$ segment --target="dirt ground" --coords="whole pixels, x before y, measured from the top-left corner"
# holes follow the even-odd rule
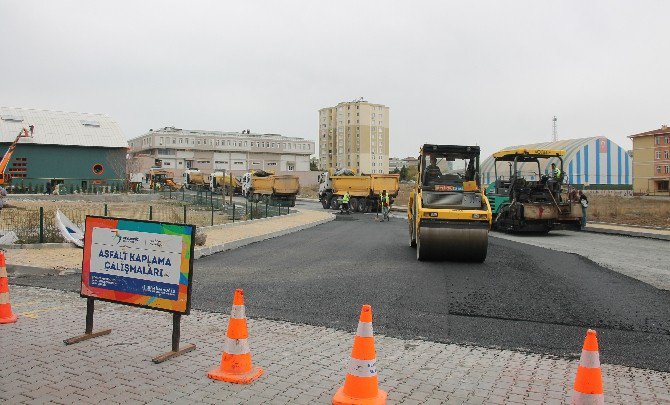
[[[43,208],[44,242],[58,242],[62,241],[54,220],[57,209],[77,225],[83,228],[86,215],[105,215],[105,204],[96,202],[55,200],[49,201],[13,200],[0,211],[0,231],[14,231],[22,243],[36,243],[39,233],[39,208]],[[184,205],[179,202],[166,200],[146,202],[113,202],[107,203],[107,215],[114,217],[148,220],[151,212],[151,219],[158,221],[179,223],[183,222]],[[208,226],[212,224],[212,213],[210,207],[191,206],[187,206],[187,222],[199,226]],[[215,210],[213,218],[215,225],[226,223],[230,220],[227,213]]]

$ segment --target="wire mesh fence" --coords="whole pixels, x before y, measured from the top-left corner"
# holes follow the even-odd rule
[[[209,198],[193,195],[188,200],[147,203],[95,203],[91,202],[65,203],[52,203],[46,202],[42,205],[32,204],[25,206],[19,205],[12,208],[0,209],[0,233],[14,232],[18,239],[17,244],[64,242],[56,223],[55,214],[58,209],[76,225],[82,229],[85,225],[86,216],[91,215],[175,223],[186,223],[203,227],[289,214],[289,208],[261,203],[229,203],[220,198]]]

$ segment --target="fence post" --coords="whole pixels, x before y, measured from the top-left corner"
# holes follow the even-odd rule
[[[186,200],[185,199],[185,186],[182,185],[182,201]]]
[[[214,207],[215,206],[211,205],[211,226],[215,225],[214,224]]]
[[[187,207],[185,204],[183,207],[183,223],[186,224],[187,222]]]
[[[108,216],[108,206],[106,202],[104,205],[104,215],[105,217]]]
[[[235,203],[233,203],[232,206],[233,210],[232,208],[232,220],[234,224],[235,218]]]
[[[268,206],[269,204],[267,200],[266,199],[265,215],[266,219],[268,216]]]
[[[150,204],[149,209],[149,220],[153,220],[153,208]]]
[[[40,220],[39,227],[39,243],[44,243],[44,214],[43,207],[39,207],[39,222]]]

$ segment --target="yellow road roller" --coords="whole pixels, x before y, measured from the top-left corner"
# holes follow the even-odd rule
[[[481,186],[479,168],[480,150],[479,146],[439,145],[424,144],[420,150],[419,165],[416,185],[409,198],[408,207],[409,236],[410,246],[416,248],[417,260],[449,260],[482,262],[486,259],[488,244],[488,235],[491,225],[491,208]]]

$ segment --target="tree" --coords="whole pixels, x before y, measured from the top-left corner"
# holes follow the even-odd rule
[[[394,168],[391,172],[390,170],[390,174],[398,174],[402,173],[402,170],[398,169],[399,168]],[[402,180],[402,176],[401,174],[401,178]],[[403,168],[404,170],[404,167]]]
[[[314,157],[310,159],[310,170],[313,171],[319,171],[318,164],[319,163],[318,158]]]
[[[405,180],[409,180],[407,177],[408,171],[406,166],[403,166],[399,171],[400,176],[400,180],[407,181]]]

